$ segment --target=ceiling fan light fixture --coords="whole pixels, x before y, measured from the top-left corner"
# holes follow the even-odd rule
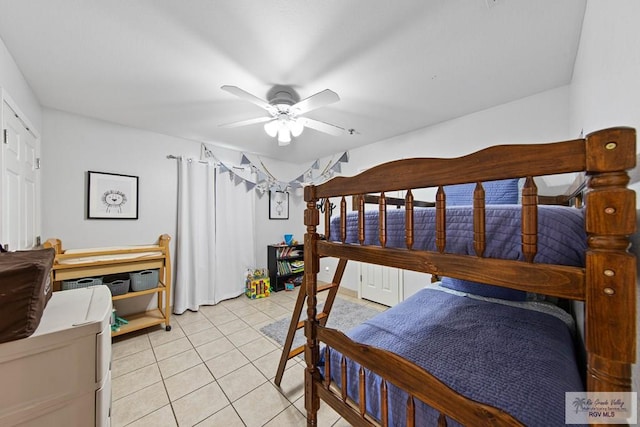
[[[290,106],[289,104],[279,103],[278,104],[274,104],[274,105],[279,113],[282,114],[288,114],[290,111]]]
[[[273,120],[268,122],[264,125],[264,129],[267,134],[271,137],[275,137],[278,135],[279,127],[279,121],[277,120]]]
[[[277,85],[270,89],[265,100],[255,96],[235,86],[223,85],[221,89],[246,100],[266,110],[271,117],[265,117],[221,125],[227,127],[234,127],[266,122],[264,126],[265,131],[270,137],[278,139],[279,145],[288,145],[291,141],[292,137],[296,138],[301,135],[306,127],[333,135],[339,135],[345,130],[338,126],[300,116],[308,112],[340,100],[336,93],[328,89],[319,92],[302,100],[291,86]]]
[[[291,135],[289,129],[285,125],[280,127],[278,131],[278,142],[280,146],[284,146],[288,145],[291,141]]]
[[[304,125],[302,124],[301,120],[295,119],[291,119],[287,121],[287,125],[293,137],[297,137],[301,135],[304,129]]]

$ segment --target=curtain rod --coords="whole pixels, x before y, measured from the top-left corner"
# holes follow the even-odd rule
[[[182,160],[185,158],[182,156],[178,156],[170,154],[165,157],[168,159],[173,159]],[[199,163],[208,164],[211,162],[204,160],[197,160]],[[222,163],[216,160],[212,163],[216,166],[218,166],[222,164]],[[246,169],[242,167],[232,166],[233,169],[245,170]],[[195,159],[188,158],[187,161],[191,162],[195,160]]]
[[[169,155],[166,156],[167,159],[173,159],[182,160],[185,158],[182,156],[177,156],[169,154]],[[197,162],[205,164],[209,164],[211,162],[200,160],[196,160]],[[185,159],[189,162],[191,162],[195,160],[196,159],[189,158]],[[214,162],[214,166],[215,164],[216,166],[220,163]]]

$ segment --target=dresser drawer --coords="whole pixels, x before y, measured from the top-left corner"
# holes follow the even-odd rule
[[[111,329],[108,323],[100,333],[96,335],[96,383],[100,384],[111,368],[112,347],[111,342]]]

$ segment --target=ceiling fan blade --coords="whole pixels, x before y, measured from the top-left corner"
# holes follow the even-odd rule
[[[291,106],[291,109],[298,115],[303,114],[307,112],[324,106],[329,104],[334,103],[340,100],[339,96],[334,92],[328,89],[322,91],[308,97]]]
[[[345,133],[345,129],[335,125],[309,118],[303,117],[298,119],[303,123],[303,126],[313,129],[336,136],[339,136]]]
[[[273,110],[273,107],[266,101],[253,95],[246,91],[235,86],[223,85],[221,89],[239,97],[252,103],[270,112]]]
[[[229,123],[224,124],[220,124],[219,127],[230,128],[232,128],[244,126],[253,124],[266,122],[274,119],[272,118],[274,117],[258,117],[260,118],[255,118]]]

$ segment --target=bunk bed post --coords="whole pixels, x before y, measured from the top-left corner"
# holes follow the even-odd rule
[[[631,364],[635,362],[636,312],[636,260],[628,251],[630,243],[629,236],[635,232],[636,224],[635,192],[627,188],[629,177],[626,171],[635,167],[635,130],[628,128],[614,128],[592,133],[586,137],[586,169],[589,180],[585,201],[586,209],[585,224],[589,248],[586,255],[586,282],[585,342],[587,353],[587,391],[631,392]]]
[[[314,379],[318,382],[320,376],[316,367],[319,360],[319,350],[317,336],[317,300],[316,296],[317,286],[317,274],[319,270],[319,259],[316,246],[318,238],[316,227],[319,223],[319,212],[316,205],[317,201],[315,193],[315,186],[311,185],[304,188],[304,197],[307,204],[304,216],[304,223],[306,227],[306,232],[304,238],[304,258],[305,262],[304,275],[304,286],[306,286],[307,300],[307,319],[305,323],[305,334],[306,338],[305,357],[306,366],[305,377],[305,406],[307,413],[307,427],[317,426],[317,412],[319,408],[319,397],[315,389]]]

